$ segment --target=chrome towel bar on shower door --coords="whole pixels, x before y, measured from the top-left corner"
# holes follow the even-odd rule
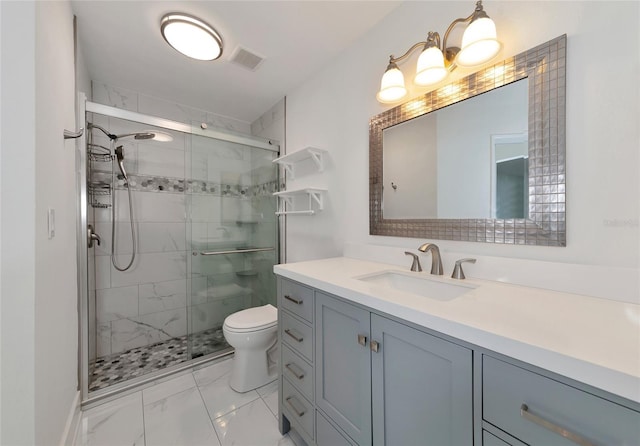
[[[64,129],[63,134],[64,139],[74,139],[78,138],[82,136],[84,132],[84,128],[80,128],[77,132],[69,131],[71,130]]]
[[[269,251],[273,251],[274,249],[272,246],[267,248],[259,248],[237,249],[223,251],[219,251],[199,252],[199,254],[204,256],[217,255],[221,255],[241,253],[258,252]]]

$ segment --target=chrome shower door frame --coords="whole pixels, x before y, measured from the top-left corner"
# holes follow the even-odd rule
[[[192,367],[215,360],[232,353],[233,351],[224,351],[218,355],[195,359],[116,384],[102,390],[95,391],[89,396],[89,367],[90,357],[89,341],[90,337],[89,304],[90,293],[89,286],[89,258],[87,234],[88,215],[87,196],[87,174],[86,131],[76,144],[76,185],[78,193],[77,214],[77,240],[79,335],[78,362],[78,378],[82,408],[88,408],[114,396],[134,389],[140,386]],[[84,93],[78,93],[78,114],[83,128],[87,128],[86,113],[95,113],[110,117],[121,119],[189,134],[246,145],[279,153],[280,146],[278,141],[269,141],[248,136],[232,134],[209,128],[203,129],[187,124],[88,101]],[[280,256],[283,255],[284,237],[279,237],[279,246]],[[276,219],[278,226],[280,219]]]

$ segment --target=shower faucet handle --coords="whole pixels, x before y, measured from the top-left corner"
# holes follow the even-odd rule
[[[97,242],[98,246],[102,245],[101,244],[101,239],[99,235],[94,232],[94,230],[93,226],[89,224],[87,227],[87,232],[88,248],[93,248],[94,246],[94,241]]]

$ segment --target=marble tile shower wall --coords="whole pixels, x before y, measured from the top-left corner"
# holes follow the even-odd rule
[[[251,124],[246,122],[202,110],[140,93],[130,90],[105,84],[100,82],[92,81],[92,100],[95,102],[144,114],[199,126],[202,123],[206,123],[210,126],[224,129],[228,131],[244,134],[251,134]]]
[[[228,247],[264,245],[263,233],[274,237],[276,230],[273,214],[275,203],[271,193],[276,189],[270,155],[240,149],[232,144],[217,143],[215,152],[211,150],[210,140],[172,132],[173,142],[137,141],[129,137],[118,142],[124,146],[125,164],[132,186],[138,253],[131,271],[119,272],[111,265],[111,209],[93,208],[90,217],[103,242],[95,251],[95,306],[93,313],[97,322],[97,334],[94,342],[97,357],[107,355],[220,326],[227,315],[265,299],[258,290],[270,285],[271,275],[267,273],[274,262],[275,253],[202,257],[192,255],[192,251],[215,250]],[[185,122],[204,122],[233,131],[249,133],[248,124],[152,98],[94,83],[93,97],[96,102]],[[128,264],[132,245],[128,217],[128,199],[123,179],[119,178],[115,193],[116,209],[116,258],[121,266]],[[153,128],[127,121],[95,115],[92,121],[117,134],[145,131]],[[92,162],[92,180],[110,180],[111,163]],[[94,143],[108,147],[110,141],[94,129]]]
[[[280,154],[287,153],[284,146],[285,142],[285,118],[286,100],[283,98],[255,121],[251,125],[251,131],[252,135],[280,142]],[[278,230],[276,220],[273,227],[262,224],[256,228],[255,236],[260,239],[264,240],[269,238],[274,232]],[[259,278],[261,285],[267,289],[275,289],[275,276],[269,271],[261,274]],[[253,306],[263,305],[269,303],[276,305],[275,299],[275,295],[271,296],[264,294],[254,294]],[[269,202],[263,201],[258,204],[261,208],[261,212],[269,212]],[[259,183],[264,182],[266,178],[260,178]],[[276,259],[276,264],[284,259]],[[273,175],[270,171],[266,175]],[[281,183],[280,188],[285,187]]]

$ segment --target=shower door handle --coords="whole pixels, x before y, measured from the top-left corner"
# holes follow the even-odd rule
[[[88,225],[87,228],[87,232],[88,248],[93,248],[94,246],[94,241],[98,243],[97,244],[99,247],[101,244],[101,239],[99,235],[94,232],[94,229],[92,225]]]

